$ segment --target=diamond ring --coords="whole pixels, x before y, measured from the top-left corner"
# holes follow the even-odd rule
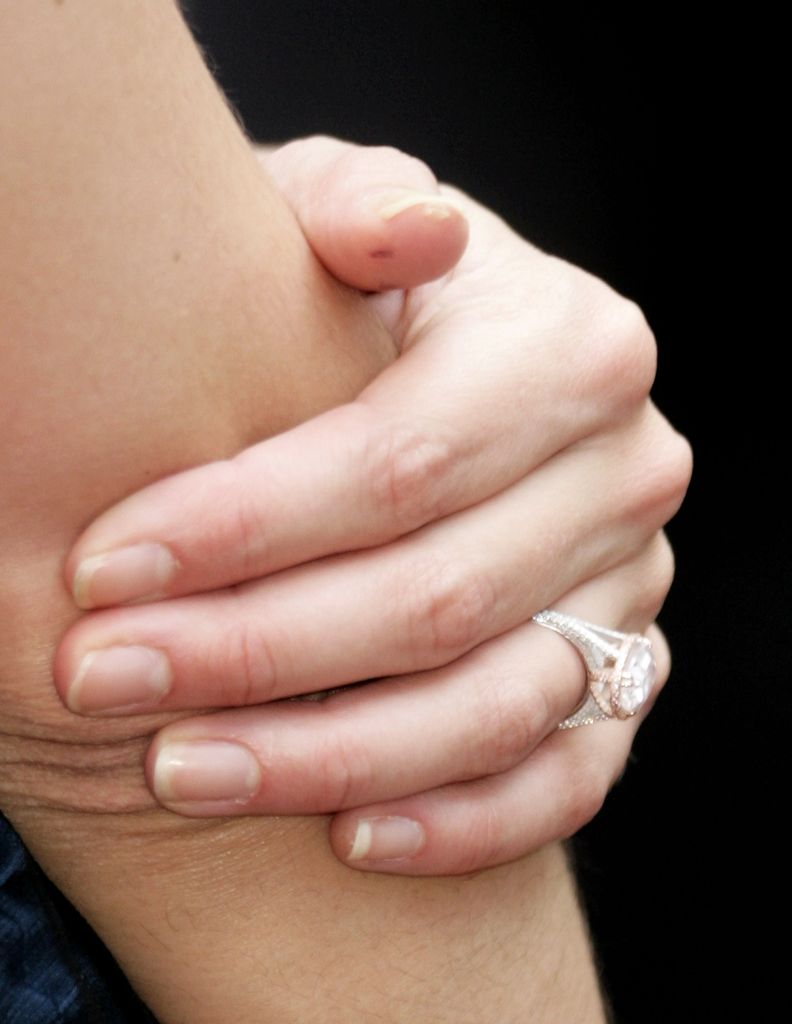
[[[634,716],[641,708],[650,694],[656,675],[656,665],[650,641],[641,634],[627,634],[601,627],[551,609],[546,609],[533,616],[533,621],[558,633],[574,645],[583,658],[587,671],[588,678],[586,695],[577,710],[559,724],[558,729],[567,729],[613,718],[624,719]]]

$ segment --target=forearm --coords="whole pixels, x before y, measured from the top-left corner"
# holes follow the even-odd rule
[[[596,987],[568,874],[557,850],[469,879],[408,880],[352,874],[329,855],[323,819],[242,820],[208,824],[179,819],[155,808],[142,782],[142,750],[163,717],[119,721],[81,721],[63,711],[49,684],[54,642],[75,615],[60,578],[64,553],[86,521],[122,495],[177,468],[224,455],[356,393],[393,354],[388,342],[354,297],[331,286],[306,249],[295,224],[264,179],[170,3],[16,3],[4,5],[0,35],[0,205],[4,226],[0,271],[3,448],[2,569],[2,805],[48,872],[103,935],[141,993],[163,1021],[363,1021],[376,1012],[389,1020],[524,1020],[598,1020]]]
[[[166,1024],[366,1024],[370,1023],[507,1024],[601,1024],[603,1017],[587,939],[562,850],[556,845],[511,865],[465,877],[416,879],[351,872],[328,854],[323,819],[248,819],[180,827],[138,814],[105,829],[88,824],[92,847],[67,880],[84,895],[78,904],[110,944],[137,989]],[[67,839],[61,863],[75,863],[74,851]]]

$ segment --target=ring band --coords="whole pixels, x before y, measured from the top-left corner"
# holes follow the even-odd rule
[[[533,616],[533,621],[560,634],[572,644],[582,656],[587,672],[587,689],[583,701],[573,713],[559,724],[558,729],[567,729],[613,718],[624,719],[633,717],[647,701],[656,677],[656,664],[649,639],[641,634],[628,634],[604,628],[551,609],[546,609]]]

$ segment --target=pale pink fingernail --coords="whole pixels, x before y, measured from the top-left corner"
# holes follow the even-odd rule
[[[157,754],[154,770],[154,789],[158,798],[164,803],[231,801],[242,804],[258,791],[261,781],[261,771],[258,761],[250,750],[241,744],[225,741],[195,740],[180,742],[174,741],[166,743]]]
[[[158,543],[141,543],[88,557],[82,561],[76,571],[73,584],[73,596],[78,606],[85,609],[101,606],[118,604],[159,595],[178,569],[178,563],[168,548]]]
[[[349,861],[377,861],[403,859],[413,855],[421,850],[426,840],[424,829],[418,821],[398,816],[385,816],[359,820],[353,842],[348,857]]]
[[[115,713],[140,706],[155,705],[168,693],[171,685],[171,667],[168,659],[162,651],[137,645],[128,645],[91,651],[85,654],[68,688],[67,703],[71,710],[82,714]]]
[[[379,208],[377,212],[382,220],[388,221],[409,209],[419,209],[422,215],[431,219],[442,220],[451,217],[454,212],[461,212],[454,202],[438,194],[405,191],[402,195],[398,195],[393,197]]]

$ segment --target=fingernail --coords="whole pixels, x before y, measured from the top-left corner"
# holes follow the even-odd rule
[[[111,605],[158,595],[176,572],[179,564],[167,547],[156,543],[142,543],[86,558],[79,565],[76,571],[73,584],[73,596],[78,606],[85,609],[103,605]]]
[[[431,219],[442,220],[451,217],[454,212],[460,212],[456,204],[444,197],[437,194],[406,191],[402,194],[393,197],[378,209],[378,214],[382,220],[388,221],[409,209],[420,208],[423,216]]]
[[[157,704],[168,692],[171,685],[171,669],[169,661],[163,652],[142,646],[114,646],[89,652],[83,658],[68,689],[67,702],[71,710],[80,713],[116,712],[142,705]]]
[[[426,839],[424,829],[417,821],[399,816],[386,816],[367,819],[361,819],[358,823],[348,860],[353,861],[363,860],[376,861],[402,859],[412,856],[422,848]]]
[[[261,782],[261,770],[257,760],[248,748],[238,743],[223,741],[168,742],[157,754],[154,771],[154,787],[157,797],[165,803],[231,801],[243,803],[257,792]]]

